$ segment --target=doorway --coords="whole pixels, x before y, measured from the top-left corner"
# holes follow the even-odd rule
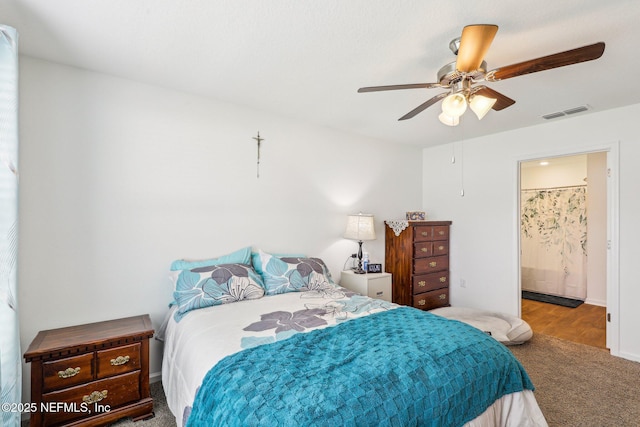
[[[606,348],[607,310],[607,207],[607,151],[596,152],[536,159],[520,162],[520,263],[521,317],[531,325],[534,331],[602,348]]]

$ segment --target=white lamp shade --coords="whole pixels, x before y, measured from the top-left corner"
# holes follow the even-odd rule
[[[374,227],[374,216],[370,214],[353,214],[348,216],[346,229],[343,238],[360,241],[369,240],[375,240],[376,238]]]
[[[497,99],[491,98],[486,97],[481,95],[474,95],[470,100],[470,106],[471,110],[475,113],[479,120],[481,120],[493,106],[496,103]]]
[[[466,111],[467,107],[467,102],[464,94],[460,93],[455,93],[448,96],[443,100],[442,105],[442,110],[445,114],[449,116],[458,117],[462,115]]]
[[[441,122],[446,125],[451,126],[457,126],[459,123],[459,117],[450,116],[443,112],[438,116],[438,117]]]

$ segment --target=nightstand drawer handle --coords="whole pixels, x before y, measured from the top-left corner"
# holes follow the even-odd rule
[[[128,356],[118,356],[117,358],[113,359],[110,360],[110,364],[113,366],[116,366],[123,365],[129,362],[130,358],[130,356],[126,355]]]
[[[77,368],[67,368],[66,370],[58,372],[58,377],[61,378],[68,378],[72,377],[76,375],[80,372],[80,367],[75,367]]]
[[[417,304],[421,306],[427,305],[426,304],[426,300],[422,299],[424,300],[419,300]]]
[[[85,403],[91,404],[92,403],[96,403],[106,398],[108,393],[107,389],[102,391],[94,391],[89,395],[84,395],[82,399]]]
[[[437,266],[437,262],[433,261],[435,262],[430,262],[429,265],[431,268],[435,268]]]
[[[442,300],[446,299],[446,294],[440,294],[439,297],[440,300]]]
[[[421,288],[422,287],[426,286],[426,281],[419,281],[418,284]]]
[[[447,281],[447,277],[445,276],[441,277],[440,276],[439,280],[441,283],[445,283]]]

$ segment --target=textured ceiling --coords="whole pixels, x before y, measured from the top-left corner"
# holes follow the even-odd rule
[[[458,2],[438,2],[422,0],[134,0],[0,0],[0,22],[18,28],[21,54],[188,92],[390,142],[429,146],[543,123],[542,115],[582,105],[591,107],[585,114],[640,102],[640,87],[635,83],[640,72],[640,57],[637,53],[640,40],[640,3],[636,0],[544,0],[533,2],[485,0]],[[499,112],[492,111],[480,122],[468,111],[459,127],[450,128],[438,122],[439,104],[406,121],[398,122],[398,118],[441,91],[437,88],[357,94],[358,87],[392,84],[435,82],[438,68],[456,59],[447,46],[467,24],[498,24],[499,31],[485,59],[490,69],[602,41],[607,45],[603,56],[599,60],[487,84],[517,101],[514,106]]]

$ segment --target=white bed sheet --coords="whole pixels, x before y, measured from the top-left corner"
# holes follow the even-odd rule
[[[177,425],[182,427],[185,408],[191,406],[197,390],[210,368],[223,358],[251,346],[288,338],[293,333],[332,326],[344,320],[395,308],[395,304],[358,295],[353,295],[339,287],[336,293],[289,293],[195,310],[176,323],[172,315],[168,320],[164,336],[164,351],[162,378],[168,406],[176,418]],[[466,425],[470,427],[519,426],[548,426],[531,390],[504,396],[496,402],[481,415]],[[274,327],[258,331],[244,331],[245,327],[261,320],[260,316],[265,313],[274,313],[271,318],[276,317],[281,320],[273,323]],[[306,314],[301,317],[296,315],[318,307],[331,314],[309,318]],[[281,330],[276,334],[277,324]],[[260,323],[264,328],[270,325]]]

